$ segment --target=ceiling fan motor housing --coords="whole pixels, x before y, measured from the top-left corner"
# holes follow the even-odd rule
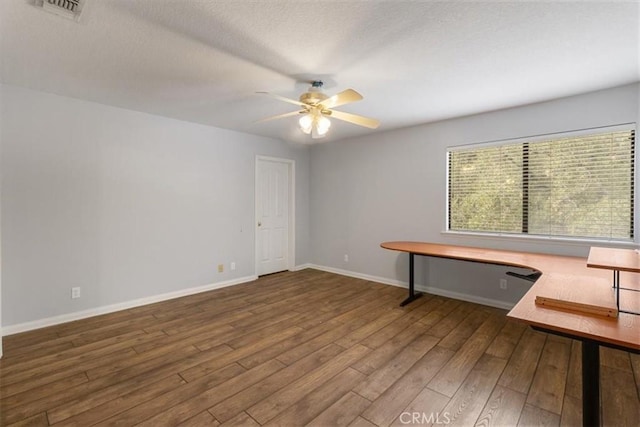
[[[315,105],[319,103],[328,98],[328,96],[322,91],[323,81],[314,81],[311,86],[306,93],[302,94],[299,99],[302,103],[310,105]]]

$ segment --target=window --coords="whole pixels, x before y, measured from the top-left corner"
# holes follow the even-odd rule
[[[634,153],[635,133],[633,128],[613,128],[592,130],[586,133],[569,135],[565,134],[527,140],[451,148],[448,153],[448,230],[455,231],[528,235],[632,241],[634,237]]]

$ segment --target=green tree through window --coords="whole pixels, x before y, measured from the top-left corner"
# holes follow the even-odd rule
[[[448,230],[461,231],[602,239],[628,241],[634,238],[634,150],[635,134],[633,130],[615,131],[600,130],[592,134],[576,136],[557,136],[542,140],[512,142],[501,144],[462,147],[451,149],[448,154]]]

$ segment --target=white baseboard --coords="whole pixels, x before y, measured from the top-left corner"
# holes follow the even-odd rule
[[[479,304],[502,309],[509,310],[515,305],[515,303],[481,297],[474,295],[456,292],[441,288],[416,284],[414,288],[418,291],[440,296],[451,298]],[[308,264],[309,268],[313,268],[319,270],[375,282],[399,287],[408,288],[408,283],[393,279],[359,273],[336,268],[312,264]]]
[[[397,280],[380,277],[341,269],[330,267],[313,264],[308,264],[308,268],[311,268],[319,270],[333,273],[345,276],[352,277],[384,284],[400,287],[408,288],[408,284]]]
[[[23,323],[2,327],[1,336],[6,336],[59,324],[150,304],[235,285],[256,280],[258,276],[247,276],[240,278],[182,290],[110,305]],[[509,310],[515,305],[514,303],[485,298],[479,296],[455,292],[445,289],[429,286],[416,285],[416,290],[432,294],[479,304]],[[408,284],[399,280],[365,274],[342,269],[307,263],[293,267],[292,271],[297,271],[309,268],[341,275],[399,287],[408,288]]]
[[[416,287],[417,290],[431,294],[474,303],[506,310],[511,310],[515,305],[516,303],[504,301],[486,298],[474,295],[456,292],[444,289],[429,286],[427,287]]]
[[[256,280],[258,276],[248,276],[244,277],[216,283],[181,290],[124,302],[85,310],[24,323],[2,327],[1,334],[5,336],[37,329],[77,320],[128,309],[141,306],[173,299],[217,289],[236,285]]]
[[[292,271],[298,271],[309,268],[314,268],[313,264],[307,263],[299,265],[297,265],[289,270]]]

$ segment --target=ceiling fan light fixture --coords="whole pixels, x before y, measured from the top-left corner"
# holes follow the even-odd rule
[[[325,136],[331,126],[331,121],[320,113],[315,113],[311,112],[300,117],[299,122],[300,128],[303,133],[307,134],[311,134],[313,139],[321,138]]]
[[[299,115],[298,123],[301,131],[305,134],[310,135],[312,139],[322,138],[326,136],[331,126],[331,118],[376,130],[380,124],[378,120],[354,114],[336,110],[334,108],[362,100],[362,95],[352,89],[347,89],[329,97],[322,91],[323,82],[318,80],[313,82],[310,88],[304,93],[297,100],[266,92],[258,92],[299,107],[297,111],[281,114],[257,121],[262,122]]]
[[[316,129],[319,135],[325,136],[331,126],[331,121],[326,117],[321,115],[317,118],[316,125]]]
[[[325,137],[327,135],[325,134],[320,134],[314,129],[311,134],[312,139],[320,139]]]
[[[312,130],[314,122],[314,117],[310,114],[306,114],[301,117],[300,116],[299,123],[301,131],[306,134],[310,134]]]

